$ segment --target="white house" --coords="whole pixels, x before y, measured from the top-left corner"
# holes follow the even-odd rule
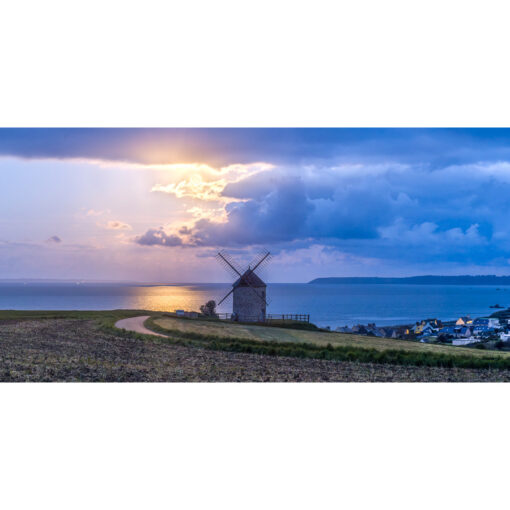
[[[500,323],[499,319],[495,318],[489,318],[489,327],[496,328],[494,329],[500,328]]]

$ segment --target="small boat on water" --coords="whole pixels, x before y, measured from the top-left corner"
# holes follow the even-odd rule
[[[496,305],[491,305],[490,308],[500,309],[504,308],[504,307],[498,304],[494,304]]]

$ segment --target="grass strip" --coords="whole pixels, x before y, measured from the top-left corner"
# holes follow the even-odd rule
[[[151,317],[145,321],[145,326],[149,329],[169,336],[172,341],[180,340],[180,344],[193,345],[209,349],[233,352],[262,354],[273,356],[282,356],[368,363],[453,368],[496,369],[510,369],[510,358],[476,357],[469,355],[451,355],[443,353],[415,352],[398,349],[387,349],[382,351],[377,349],[351,346],[321,346],[309,343],[302,343],[249,340],[242,338],[222,337],[162,328],[153,321],[159,317]]]

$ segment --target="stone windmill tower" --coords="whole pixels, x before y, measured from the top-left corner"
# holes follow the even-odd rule
[[[257,256],[248,267],[244,269],[240,266],[225,252],[219,252],[216,257],[235,280],[230,291],[218,302],[218,306],[232,294],[233,296],[233,319],[243,322],[264,322],[266,318],[266,308],[268,304],[266,297],[266,285],[256,271],[267,265],[271,258],[270,252],[266,251]]]

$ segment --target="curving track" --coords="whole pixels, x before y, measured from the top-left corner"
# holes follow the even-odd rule
[[[129,318],[120,320],[115,323],[115,327],[129,331],[161,337],[166,337],[168,336],[154,332],[148,329],[144,326],[144,322],[151,316],[136,316],[138,317]]]

